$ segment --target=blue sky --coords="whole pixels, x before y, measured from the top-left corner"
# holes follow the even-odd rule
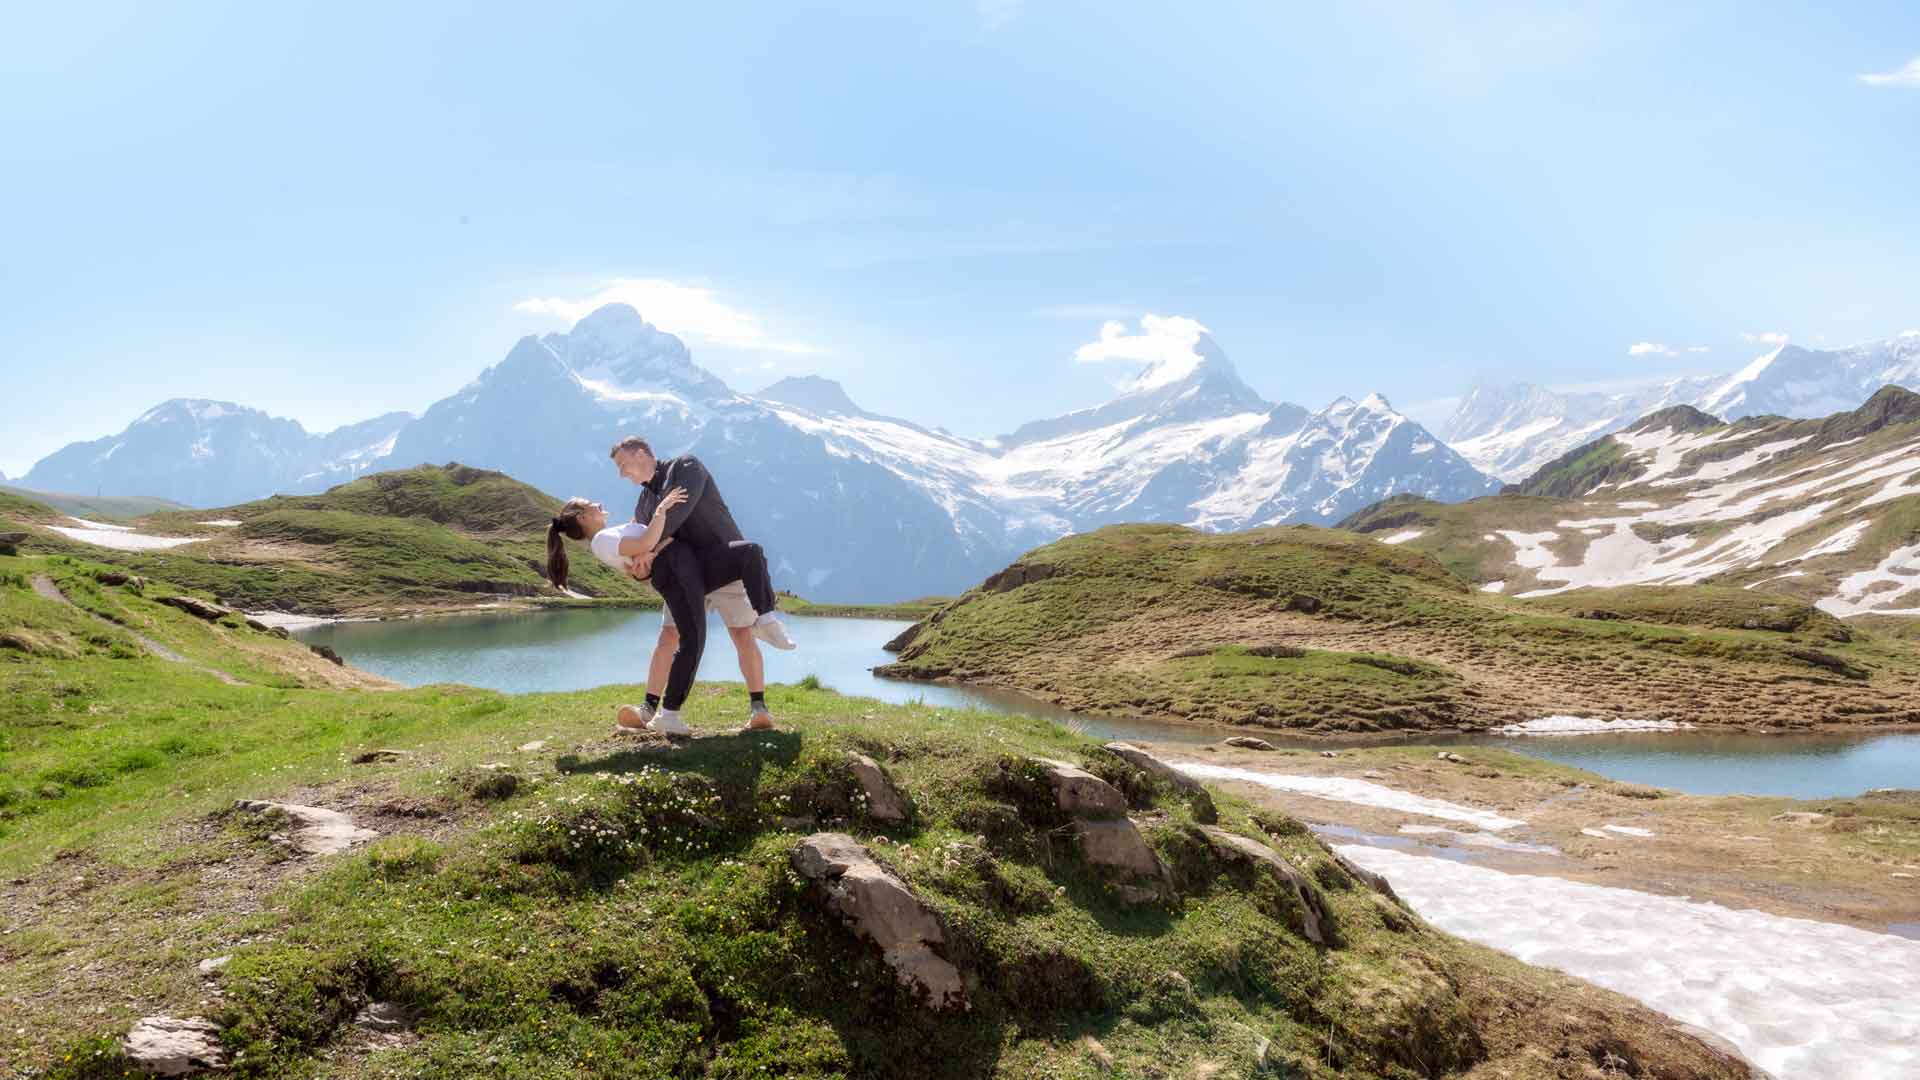
[[[644,315],[688,338],[697,359],[743,390],[798,372],[838,377],[863,406],[980,436],[1102,400],[1132,371],[1072,359],[1106,322],[1150,313],[1199,319],[1264,395],[1309,405],[1376,390],[1429,415],[1476,376],[1572,385],[1736,368],[1762,348],[1742,336],[1782,333],[1803,344],[1843,344],[1920,327],[1920,15],[1906,2],[1776,10],[1750,4],[1588,4],[1569,14],[1530,4],[1155,4],[964,0],[948,4],[728,5],[45,4],[12,12],[0,59],[0,197],[8,208],[0,283],[9,410],[0,468],[13,476],[65,442],[110,433],[168,396],[233,399],[324,429],[393,409],[421,410],[500,358],[519,334],[564,328],[564,313],[599,295],[640,296]]]

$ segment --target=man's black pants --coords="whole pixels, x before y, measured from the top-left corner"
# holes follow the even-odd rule
[[[690,545],[675,542],[659,552],[653,565],[651,578],[679,630],[679,639],[662,699],[662,706],[670,711],[680,709],[691,691],[704,649],[707,634],[706,589],[702,560]]]

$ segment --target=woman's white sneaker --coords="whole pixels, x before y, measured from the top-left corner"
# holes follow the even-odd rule
[[[798,647],[788,634],[784,625],[773,612],[769,612],[758,616],[751,628],[753,635],[758,639],[767,643],[777,649],[792,650]]]
[[[692,736],[692,731],[676,710],[663,710],[658,711],[649,724],[649,730],[669,736]]]

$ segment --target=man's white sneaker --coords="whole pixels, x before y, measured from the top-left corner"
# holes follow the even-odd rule
[[[675,710],[663,710],[656,713],[649,725],[649,730],[670,736],[692,736],[691,729]]]
[[[753,635],[758,639],[767,643],[775,648],[783,650],[792,650],[798,647],[788,634],[784,625],[773,612],[769,612],[758,616],[751,628]]]

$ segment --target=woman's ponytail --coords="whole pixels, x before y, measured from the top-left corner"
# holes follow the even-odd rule
[[[562,520],[556,516],[550,523],[547,535],[547,551],[546,574],[548,580],[558,588],[566,590],[569,576],[569,563],[562,534]]]

